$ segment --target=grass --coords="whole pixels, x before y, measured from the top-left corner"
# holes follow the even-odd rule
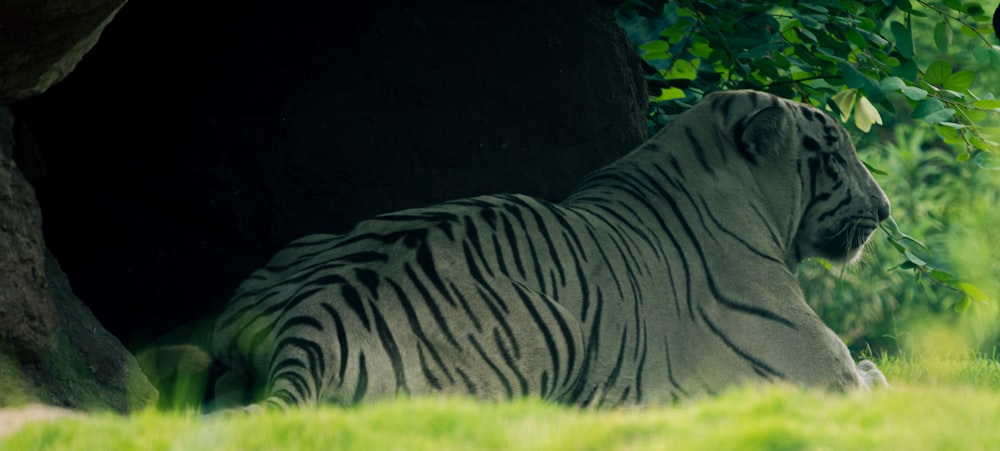
[[[437,449],[543,449],[550,450],[663,449],[909,449],[1000,449],[1000,362],[980,358],[957,361],[924,362],[886,358],[881,365],[894,385],[893,390],[839,396],[780,386],[737,388],[715,398],[678,406],[593,412],[529,400],[502,403],[485,403],[464,399],[416,399],[379,403],[351,408],[330,407],[314,411],[298,411],[249,416],[239,415],[204,418],[193,414],[146,412],[124,419],[110,414],[32,424],[0,441],[0,449],[124,449],[244,450],[261,449]]]

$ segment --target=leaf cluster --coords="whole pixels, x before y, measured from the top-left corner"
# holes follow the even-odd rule
[[[619,9],[619,18],[630,31],[650,69],[647,79],[652,97],[651,128],[656,129],[711,91],[729,89],[756,89],[826,107],[848,121],[853,115],[855,127],[866,133],[887,114],[897,118],[907,111],[910,117],[932,124],[947,142],[967,145],[962,160],[979,151],[993,150],[996,145],[983,130],[989,115],[1000,116],[1000,102],[991,90],[975,90],[976,71],[955,66],[945,57],[926,62],[913,30],[933,29],[934,46],[941,53],[967,50],[955,47],[955,33],[976,39],[972,54],[980,66],[1000,70],[1000,47],[990,43],[991,18],[979,3],[949,0],[932,3],[919,0],[847,1],[812,0],[771,2],[728,0],[692,1],[631,0]]]

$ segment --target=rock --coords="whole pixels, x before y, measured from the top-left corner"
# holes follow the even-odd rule
[[[84,55],[94,46],[104,28],[127,0],[4,0],[0,5],[0,103],[10,103],[40,94],[70,73]]]
[[[158,394],[141,371],[135,359],[114,336],[107,332],[84,305],[74,295],[64,274],[50,253],[45,258],[45,270],[61,326],[57,335],[57,345],[49,357],[38,363],[19,363],[0,348],[0,407],[21,405],[29,403],[41,403],[86,411],[109,411],[121,413],[133,412],[156,403]]]
[[[57,317],[47,282],[44,261],[45,244],[42,235],[40,210],[33,188],[21,174],[13,158],[13,119],[8,109],[0,104],[0,341],[6,341],[16,349],[20,359],[30,362],[38,362],[50,354],[56,346]]]
[[[12,135],[13,121],[7,108],[0,105],[0,407],[38,402],[84,410],[109,410],[124,413],[134,411],[156,400],[157,393],[140,370],[135,360],[116,338],[107,332],[73,293],[64,274],[53,256],[47,253],[42,235],[40,210],[32,188],[20,173],[12,157]]]

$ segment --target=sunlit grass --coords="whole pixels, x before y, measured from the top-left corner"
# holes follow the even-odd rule
[[[379,403],[353,408],[328,407],[319,410],[247,416],[233,415],[204,418],[193,414],[147,412],[127,418],[105,415],[32,424],[0,442],[0,449],[182,449],[186,450],[261,449],[548,449],[563,450],[596,449],[987,449],[1000,447],[1000,362],[983,358],[929,361],[892,358],[881,363],[894,387],[890,390],[837,396],[778,386],[740,388],[711,399],[670,407],[600,411],[583,410],[528,400],[503,403],[486,403],[463,399],[418,399]]]

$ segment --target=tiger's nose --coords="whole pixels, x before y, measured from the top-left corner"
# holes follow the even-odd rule
[[[884,198],[879,199],[878,197],[875,197],[875,201],[877,202],[878,206],[877,214],[878,216],[879,222],[885,221],[890,215],[890,205],[888,200]]]

